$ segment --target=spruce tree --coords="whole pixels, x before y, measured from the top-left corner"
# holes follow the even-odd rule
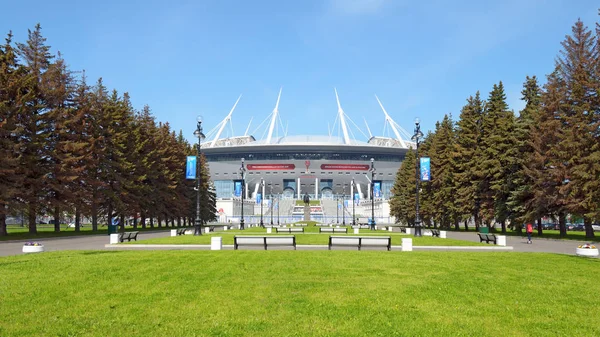
[[[480,182],[481,178],[477,175],[477,155],[481,145],[481,126],[483,118],[483,102],[481,101],[479,91],[475,96],[468,99],[466,104],[462,109],[456,129],[456,138],[455,161],[456,165],[455,178],[456,200],[458,207],[457,211],[461,219],[465,224],[465,230],[468,230],[467,224],[469,219],[473,218],[477,229],[480,224],[479,214],[480,202]]]
[[[397,173],[394,185],[392,189],[392,197],[390,201],[390,215],[395,217],[397,222],[406,225],[413,226],[415,221],[416,213],[416,201],[415,196],[416,180],[416,156],[414,152],[409,149]]]
[[[23,74],[22,68],[18,63],[16,54],[12,44],[12,33],[8,33],[4,46],[0,46],[0,236],[4,236],[8,235],[6,227],[7,206],[12,203],[13,199],[22,183],[21,177],[18,173],[18,156],[20,146],[18,142],[18,135],[20,131],[17,124],[19,108],[18,101],[21,94],[21,89]]]

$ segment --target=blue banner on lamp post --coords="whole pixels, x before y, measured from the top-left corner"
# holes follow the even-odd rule
[[[186,179],[196,179],[196,174],[197,160],[196,156],[187,156],[186,167]]]
[[[423,157],[421,158],[420,159],[420,171],[421,181],[430,181],[431,179],[430,162],[430,158],[428,157]]]

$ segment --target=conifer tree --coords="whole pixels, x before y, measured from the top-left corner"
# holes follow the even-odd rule
[[[12,31],[7,36],[4,46],[0,46],[0,236],[4,236],[8,235],[6,228],[7,206],[12,202],[13,198],[22,182],[20,176],[17,172],[19,162],[17,155],[20,151],[17,139],[19,131],[17,121],[19,108],[17,103],[21,94],[20,86],[22,85],[22,78],[23,72],[17,60],[17,56],[12,45]]]
[[[479,214],[480,202],[480,179],[477,175],[476,158],[481,145],[481,127],[483,116],[483,102],[481,101],[479,91],[474,97],[469,97],[466,105],[462,108],[456,130],[456,141],[455,160],[456,166],[455,177],[456,200],[458,207],[457,211],[461,219],[465,224],[465,230],[468,230],[467,223],[470,218],[474,218],[476,229],[480,224]]]
[[[37,230],[36,220],[38,212],[42,207],[45,197],[43,187],[49,177],[51,170],[47,142],[52,132],[52,121],[48,119],[46,103],[42,87],[43,75],[50,65],[53,56],[50,52],[50,47],[45,44],[46,39],[41,35],[41,26],[37,24],[34,31],[28,30],[28,40],[24,43],[18,43],[18,52],[25,64],[24,87],[18,120],[18,124],[21,130],[19,141],[22,145],[20,155],[19,173],[23,178],[23,188],[19,189],[18,197],[26,203],[28,210],[29,233],[36,234]]]
[[[563,125],[562,131],[556,149],[557,159],[566,165],[568,175],[566,182],[558,189],[566,199],[566,205],[569,212],[583,217],[586,231],[586,238],[593,238],[594,234],[591,224],[599,208],[599,203],[592,191],[600,190],[600,160],[598,149],[598,113],[600,109],[597,96],[600,91],[599,79],[595,77],[595,39],[589,29],[578,19],[572,29],[572,35],[567,37],[562,43],[563,49],[560,56],[557,60],[558,75],[562,78],[566,86],[565,96],[559,115]]]
[[[415,179],[416,169],[416,154],[412,151],[408,151],[397,173],[394,185],[392,189],[392,197],[390,201],[390,214],[396,218],[396,222],[411,226],[414,225],[416,214],[416,204],[415,193],[416,183]]]

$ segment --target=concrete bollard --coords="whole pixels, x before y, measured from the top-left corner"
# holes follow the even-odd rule
[[[337,227],[336,225],[336,228],[340,228],[339,224]]]
[[[412,240],[412,238],[402,238],[402,251],[413,251]]]
[[[443,239],[447,238],[447,231],[440,231],[440,238],[445,238]]]
[[[119,242],[119,234],[110,234],[109,243],[112,244],[118,244]]]
[[[498,246],[506,246],[506,236],[500,235],[496,237],[498,238],[497,239],[496,241]]]
[[[270,227],[267,228],[267,233],[270,233],[268,234],[272,233],[272,228]]]
[[[205,231],[205,233],[209,233],[210,231],[210,227],[204,227]]]
[[[222,250],[222,237],[211,237],[211,250]]]
[[[170,231],[171,235],[169,236],[173,237],[177,236],[177,230],[173,229],[171,230]]]
[[[223,229],[225,231],[229,230],[228,229],[228,226],[224,226]]]
[[[393,232],[393,227],[392,226],[388,226],[388,230],[389,232]]]
[[[408,235],[412,234],[412,228],[406,228],[406,234],[410,234]]]
[[[354,234],[359,234],[359,228],[354,228]]]

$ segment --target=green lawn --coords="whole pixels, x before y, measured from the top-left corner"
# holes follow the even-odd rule
[[[76,232],[74,228],[67,228],[66,225],[61,225],[61,232],[54,232],[54,225],[42,224],[37,226],[38,233],[34,235],[29,234],[28,227],[14,226],[7,226],[8,236],[0,236],[0,241],[30,239],[34,240],[36,239],[58,237],[88,235],[100,235],[98,234],[108,235],[108,230],[107,226],[98,226],[98,231],[92,231],[91,225],[86,225],[80,229],[80,232]],[[156,227],[143,229],[139,227],[135,231],[151,231],[173,229],[164,227],[160,228]],[[125,227],[125,231],[134,231],[133,227],[129,226]]]
[[[260,228],[252,228],[242,231],[235,231],[219,232],[208,235],[196,236],[188,235],[133,241],[127,244],[210,244],[211,236],[219,236],[223,238],[223,244],[228,245],[233,245],[233,235],[296,235],[296,244],[303,245],[328,245],[329,235],[345,235],[354,236],[352,229],[349,229],[349,234],[335,233],[319,234],[317,227],[305,227],[305,234],[299,233],[287,234],[289,233],[271,234],[267,234],[266,229]],[[479,243],[468,241],[449,239],[442,239],[435,237],[424,237],[416,238],[408,235],[397,233],[392,233],[380,230],[378,231],[361,230],[360,236],[374,235],[383,236],[392,236],[392,245],[401,245],[401,238],[413,238],[413,246],[476,246],[487,245]]]
[[[310,200],[310,205],[319,205],[321,204],[319,200]],[[296,202],[295,204],[300,206],[304,206],[305,204],[303,200],[296,200]]]
[[[416,252],[307,251],[79,251],[75,252],[54,252],[0,258],[0,336],[460,336],[600,336],[600,326],[597,311],[599,295],[597,274],[600,267],[600,260],[555,254],[515,253]]]

